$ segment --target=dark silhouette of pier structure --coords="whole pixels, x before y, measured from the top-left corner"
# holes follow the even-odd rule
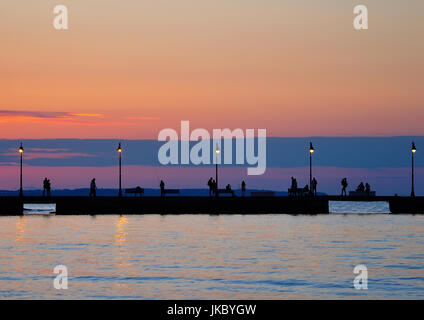
[[[392,214],[413,214],[424,213],[424,197],[401,197],[397,196],[353,197],[329,196],[304,197],[270,196],[220,197],[194,196],[161,197],[157,196],[147,196],[137,197],[133,196],[123,197],[117,196],[113,197],[101,196],[94,197],[82,196],[66,196],[36,197],[32,196],[24,197],[15,196],[11,197],[0,197],[1,215],[23,215],[23,204],[37,204],[52,203],[56,204],[56,215],[90,215],[113,214],[172,214],[176,215],[183,214],[240,214],[244,215],[253,214],[304,214],[313,215],[329,213],[329,201],[384,201],[388,202]]]
[[[272,193],[252,192],[251,196],[245,196],[246,190],[246,183],[242,182],[242,197],[237,197],[229,184],[225,189],[218,189],[218,158],[216,162],[216,180],[212,186],[208,183],[210,190],[209,197],[189,196],[165,197],[167,193],[179,193],[179,189],[166,189],[163,180],[160,184],[161,197],[143,196],[144,190],[140,187],[125,190],[134,197],[124,197],[122,190],[122,147],[120,142],[117,149],[119,156],[119,190],[117,196],[112,197],[96,196],[96,191],[95,179],[93,178],[90,189],[90,194],[85,197],[77,196],[54,196],[44,197],[24,196],[22,182],[22,163],[24,148],[23,150],[22,142],[18,150],[20,155],[20,183],[19,196],[0,197],[0,215],[23,215],[23,204],[56,204],[56,214],[62,215],[131,214],[329,214],[329,201],[385,201],[389,203],[391,213],[396,214],[401,213],[410,214],[424,213],[424,197],[415,197],[414,186],[414,155],[417,150],[414,143],[412,143],[412,184],[410,197],[388,196],[375,196],[368,184],[365,190],[356,190],[354,196],[346,196],[347,178],[342,180],[343,191],[341,196],[317,196],[316,191],[317,180],[312,175],[312,155],[315,151],[311,142],[309,148],[309,184],[302,189],[297,188],[297,180],[292,177],[292,186],[288,191],[290,196],[276,196]],[[215,150],[217,158],[220,152],[218,144]],[[218,196],[231,193],[230,197]],[[211,197],[212,192],[215,196]]]

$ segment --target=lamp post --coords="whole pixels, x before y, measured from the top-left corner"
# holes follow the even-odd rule
[[[121,197],[122,197],[122,186],[121,181],[122,174],[121,176],[122,160],[122,150],[121,143],[119,143],[117,150],[117,151],[119,155],[119,191],[118,196]]]
[[[23,176],[22,171],[23,161],[23,157],[24,149],[21,142],[20,146],[18,150],[20,155],[20,187],[19,196],[22,197],[23,197]]]
[[[219,191],[218,182],[218,157],[220,153],[220,149],[218,144],[217,142],[215,151],[216,155],[216,185],[215,196],[218,197],[218,189]]]
[[[415,197],[414,186],[414,154],[415,154],[417,150],[414,142],[412,142],[412,146],[411,150],[412,156],[412,167],[411,184],[411,197]]]
[[[312,142],[310,142],[309,155],[310,153],[310,171],[309,188],[309,193],[312,194],[312,154],[314,153],[315,149],[313,147]]]

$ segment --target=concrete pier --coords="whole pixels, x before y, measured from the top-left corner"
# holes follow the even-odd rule
[[[274,197],[193,197],[178,196],[174,197],[100,197],[94,198],[69,196],[61,197],[22,197],[0,197],[0,215],[23,215],[23,204],[33,204],[52,203],[56,204],[56,215],[89,215],[114,214],[236,214],[329,214],[329,201],[388,201],[391,214],[424,214],[424,197],[365,197],[321,196],[310,198]]]
[[[125,197],[121,198],[115,197],[99,197],[91,199],[87,197],[52,197],[48,198],[38,197],[2,197],[0,200],[0,215],[23,215],[23,204],[36,203],[56,203],[56,215],[82,215],[87,214],[91,215],[104,214],[269,214],[274,213],[297,214],[329,214],[328,200],[320,198],[303,199],[284,197],[222,197],[218,198],[212,197]]]
[[[391,197],[393,198],[389,201],[390,211],[395,214],[402,214],[406,213],[417,214],[424,214],[424,197],[413,197],[415,198],[407,197]]]

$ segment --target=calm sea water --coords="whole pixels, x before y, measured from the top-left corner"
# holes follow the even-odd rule
[[[137,216],[47,216],[0,217],[0,299],[96,299],[100,298],[179,299],[291,299],[308,298],[317,299],[424,298],[424,216],[376,214],[334,214],[317,216],[261,215],[244,216],[240,215],[192,215],[170,216],[153,215]],[[368,269],[368,290],[357,291],[353,286],[354,266],[364,264]],[[69,275],[67,290],[57,290],[52,286],[55,275],[52,271],[56,265],[66,265]],[[363,212],[388,212],[385,203],[362,206]],[[356,212],[351,204],[338,203],[331,206],[333,212]]]

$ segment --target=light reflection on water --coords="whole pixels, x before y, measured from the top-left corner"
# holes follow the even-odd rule
[[[42,299],[47,298],[81,299],[90,298],[201,299],[239,299],[337,298],[424,298],[424,216],[400,215],[337,215],[314,216],[266,215],[222,215],[218,216],[202,215],[164,216],[159,215],[129,216],[110,215],[102,216],[0,217],[0,298]],[[368,291],[358,291],[353,288],[353,268],[359,264],[366,264],[369,273]],[[53,268],[60,264],[67,265],[69,274],[69,290],[53,289]]]

